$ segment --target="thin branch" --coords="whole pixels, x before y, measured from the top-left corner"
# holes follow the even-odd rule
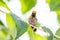
[[[0,12],[5,13],[3,14],[8,13],[1,10],[0,11]]]
[[[41,28],[41,29],[37,27],[30,24],[29,25],[41,31],[46,33],[48,37],[48,35],[49,33],[45,31]]]
[[[48,32],[46,32],[42,29],[37,28],[37,27],[30,24],[28,25],[30,25],[37,29],[38,29],[48,34]],[[55,38],[60,39],[60,36],[54,35]]]
[[[39,29],[39,30],[44,32],[46,33],[48,32],[46,32],[42,29],[37,28],[37,26],[34,26],[28,23],[29,25],[37,29]]]

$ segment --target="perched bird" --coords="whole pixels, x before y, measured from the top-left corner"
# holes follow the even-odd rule
[[[30,17],[29,18],[29,24],[34,25],[30,27],[32,27],[33,31],[36,31],[37,29],[33,27],[34,26],[36,26],[37,20],[36,15],[36,11],[32,11],[32,13]]]

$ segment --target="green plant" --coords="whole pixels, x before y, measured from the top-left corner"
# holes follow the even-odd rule
[[[6,8],[9,12],[10,13],[6,12],[2,11],[4,10],[0,10],[0,12],[1,12],[5,14],[6,14],[6,21],[8,28],[6,27],[2,21],[1,19],[0,22],[0,40],[7,40],[8,34],[10,38],[8,39],[11,40],[16,40],[20,37],[26,32],[28,32],[28,34],[30,38],[30,40],[60,40],[60,28],[57,30],[55,34],[54,35],[50,29],[45,27],[41,27],[44,33],[45,32],[47,35],[49,33],[50,36],[46,35],[48,36],[42,36],[38,34],[37,34],[32,30],[31,26],[35,27],[33,25],[29,24],[26,22],[24,21],[26,20],[23,20],[15,14],[14,14],[7,4],[5,0],[0,0],[0,7],[2,7]],[[19,1],[21,5],[21,11],[23,15],[27,13],[26,12],[30,11],[34,6],[35,8],[35,6],[37,2],[37,0],[19,0]],[[51,11],[55,11],[57,15],[59,23],[60,26],[60,0],[46,0],[46,2],[47,2],[49,6]],[[36,26],[40,26],[35,28],[40,30],[39,27],[41,26],[39,22],[38,21]],[[7,2],[10,2],[12,0],[7,0]]]

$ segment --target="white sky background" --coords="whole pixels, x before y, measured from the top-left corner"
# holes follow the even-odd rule
[[[48,5],[45,0],[37,0],[37,2],[36,6],[29,11],[24,15],[22,15],[20,8],[21,10],[21,4],[20,6],[19,0],[11,0],[11,2],[7,2],[7,0],[5,0],[10,8],[12,12],[19,16],[21,19],[26,20],[31,14],[33,10],[36,10],[37,12],[37,18],[39,22],[40,22],[42,26],[45,26],[49,28],[53,31],[54,34],[59,27],[57,19],[57,16],[55,12],[50,12],[50,9]],[[5,24],[6,26],[5,14],[2,14],[2,12],[0,12],[0,18]],[[27,40],[30,39],[26,37],[28,37],[27,33],[26,33],[19,38],[22,40]],[[0,7],[0,9],[6,12],[9,12],[3,8]],[[40,31],[37,31],[37,33],[39,32],[42,33]]]

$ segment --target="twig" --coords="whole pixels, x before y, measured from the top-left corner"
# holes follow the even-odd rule
[[[41,29],[37,27],[30,24],[29,25],[37,29],[46,33],[48,37],[49,35],[48,36],[49,33],[45,31],[41,28]]]
[[[37,27],[32,25],[28,23],[29,25],[37,29],[39,29],[39,30],[44,32],[46,33],[48,32],[46,32],[42,29],[37,28]]]
[[[5,13],[3,14],[8,13],[1,10],[0,11],[0,12]]]

